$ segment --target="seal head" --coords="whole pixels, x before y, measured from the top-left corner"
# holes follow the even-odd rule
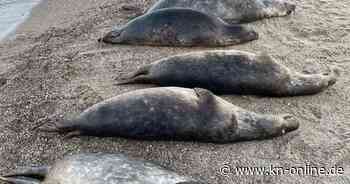
[[[251,118],[247,118],[243,116],[245,119],[241,120],[245,123],[239,124],[240,128],[238,131],[240,132],[238,135],[240,140],[245,140],[264,139],[276,137],[280,136],[298,129],[299,127],[299,121],[295,120],[293,116],[287,114],[285,115],[274,116],[268,115],[261,116],[257,115],[259,118],[255,121]]]

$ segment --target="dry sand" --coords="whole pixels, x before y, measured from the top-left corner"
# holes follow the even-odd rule
[[[155,0],[47,0],[36,8],[31,18],[19,28],[15,40],[8,41],[0,45],[0,157],[0,174],[7,173],[18,166],[48,164],[65,155],[80,152],[121,152],[131,156],[154,161],[183,174],[189,175],[213,183],[281,183],[285,184],[294,183],[350,183],[350,18],[350,1],[322,0],[296,1],[298,7],[295,14],[288,17],[271,19],[248,24],[260,33],[260,39],[247,44],[229,47],[223,49],[239,49],[252,52],[267,52],[289,67],[301,71],[317,72],[326,71],[329,66],[337,66],[342,70],[341,77],[335,86],[317,95],[291,98],[268,98],[249,96],[224,96],[224,98],[237,105],[261,113],[289,113],[295,115],[302,125],[298,131],[279,138],[263,141],[255,141],[222,145],[182,142],[154,142],[129,140],[118,138],[101,139],[88,137],[63,140],[62,137],[35,132],[30,129],[53,115],[57,117],[70,117],[75,115],[96,102],[125,92],[150,86],[143,85],[125,86],[114,86],[114,79],[139,66],[170,55],[209,48],[183,48],[131,46],[120,45],[112,46],[99,44],[95,41],[113,26],[125,24],[132,13],[120,10],[122,5],[136,5],[146,10]],[[268,166],[272,164],[286,167],[310,165],[330,167],[337,165],[345,168],[345,175],[336,177],[320,177],[287,175],[279,176],[240,176],[234,175],[222,176],[218,171],[226,162],[234,166]]]

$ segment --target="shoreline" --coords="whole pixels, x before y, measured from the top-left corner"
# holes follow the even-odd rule
[[[29,12],[26,12],[27,15],[20,21],[13,25],[13,26],[8,32],[4,34],[4,37],[0,39],[0,43],[4,43],[5,42],[10,41],[16,38],[18,31],[19,29],[20,31],[21,26],[27,22],[32,16],[32,15],[37,8],[42,2],[47,0],[45,0],[40,0],[39,2],[35,2],[31,8],[30,8]]]

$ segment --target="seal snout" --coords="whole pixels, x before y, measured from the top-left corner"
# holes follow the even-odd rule
[[[259,33],[252,29],[246,28],[245,27],[242,31],[241,35],[241,39],[242,39],[246,41],[251,41],[259,39]]]
[[[285,114],[287,115],[283,115],[282,117],[284,121],[284,129],[285,127],[284,131],[286,131],[283,133],[287,133],[298,129],[300,125],[298,121],[294,118],[295,117],[289,114]]]
[[[252,30],[248,33],[248,37],[252,40],[256,40],[259,39],[259,35],[256,31]]]
[[[328,79],[327,82],[328,82],[328,86],[332,86],[332,85],[336,84],[337,80],[340,75],[340,71],[339,68],[335,67],[332,67],[330,72],[324,73],[323,76]]]

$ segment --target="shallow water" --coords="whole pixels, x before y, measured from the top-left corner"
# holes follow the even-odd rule
[[[32,8],[40,2],[40,0],[0,0],[0,40],[7,36],[15,30],[17,26],[25,20],[30,14]]]

